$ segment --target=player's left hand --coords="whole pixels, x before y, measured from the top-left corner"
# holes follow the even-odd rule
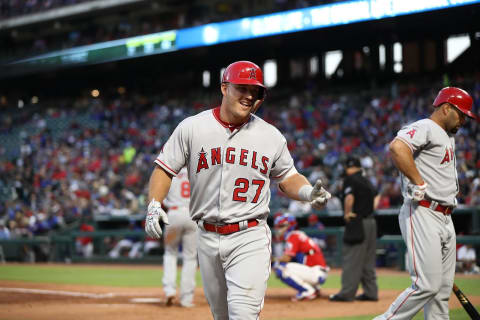
[[[407,193],[409,198],[415,201],[420,201],[424,199],[426,191],[427,185],[424,181],[423,184],[419,185],[414,184],[410,183],[407,187]]]
[[[162,235],[162,230],[159,223],[160,219],[166,224],[168,224],[168,219],[167,215],[161,206],[161,202],[152,199],[148,206],[145,226],[145,230],[147,234],[151,237],[156,239],[160,239]]]
[[[319,178],[319,181],[318,179],[313,187],[310,198],[311,198],[311,203],[310,201],[311,206],[315,209],[321,209],[327,202],[331,197],[331,195],[328,191],[324,189],[322,185],[322,182]]]

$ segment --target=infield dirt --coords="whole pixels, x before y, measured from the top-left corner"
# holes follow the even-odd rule
[[[161,288],[133,288],[84,285],[71,285],[14,281],[0,281],[0,319],[30,319],[34,320],[47,319],[76,319],[80,320],[97,319],[121,319],[125,320],[142,319],[180,319],[197,320],[212,319],[209,308],[201,288],[197,288],[195,294],[195,306],[191,308],[183,308],[177,303],[170,307],[166,307],[164,303],[164,296]],[[345,303],[328,301],[327,296],[332,293],[336,293],[337,289],[322,289],[322,297],[311,301],[297,302],[289,301],[294,292],[291,288],[269,288],[266,295],[264,308],[261,314],[261,319],[301,319],[308,318],[319,319],[323,318],[381,314],[385,310],[400,292],[396,290],[381,290],[378,302],[357,302]],[[450,308],[461,308],[460,304],[453,294],[450,300]],[[146,298],[154,302],[143,303],[133,302],[139,298]],[[480,304],[480,297],[469,297],[474,304]],[[398,272],[385,270],[378,270],[383,274],[398,274]],[[340,270],[333,270],[332,273],[340,273]]]

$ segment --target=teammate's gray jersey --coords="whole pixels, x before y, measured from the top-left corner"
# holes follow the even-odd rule
[[[186,168],[183,168],[177,175],[176,177],[172,179],[172,183],[169,192],[163,202],[165,206],[169,208],[173,207],[182,208],[189,208],[190,198],[190,184],[188,178],[188,174]]]
[[[253,218],[266,219],[269,213],[270,187],[270,179],[277,179],[282,177],[294,166],[292,158],[287,148],[287,141],[277,129],[255,115],[251,115],[250,120],[242,126],[231,131],[229,127],[219,120],[218,108],[205,111],[184,120],[180,123],[162,149],[155,162],[172,175],[176,175],[182,167],[187,165],[191,187],[190,212],[193,220],[197,221],[201,219],[214,223],[232,223]]]
[[[458,183],[456,167],[455,148],[455,142],[454,137],[450,136],[447,132],[436,123],[429,119],[423,119],[403,127],[398,133],[396,139],[400,139],[408,145],[412,151],[415,163],[423,179],[427,183],[426,198],[436,201],[440,204],[450,206],[455,206],[456,202],[455,198],[458,192]],[[409,182],[408,178],[402,175],[402,196],[407,199],[407,186]]]

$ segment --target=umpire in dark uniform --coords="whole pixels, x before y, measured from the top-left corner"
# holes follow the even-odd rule
[[[368,179],[363,174],[360,161],[357,157],[348,157],[344,166],[346,176],[344,180],[342,195],[343,199],[345,227],[343,255],[343,265],[341,281],[342,285],[340,292],[329,297],[329,301],[339,301],[344,302],[356,300],[367,301],[378,301],[378,290],[375,267],[377,228],[375,219],[373,213],[379,198],[375,189]],[[360,283],[362,284],[363,294],[356,295]]]

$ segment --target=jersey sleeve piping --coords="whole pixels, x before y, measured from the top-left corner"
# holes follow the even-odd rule
[[[397,140],[399,140],[406,144],[410,149],[412,152],[413,153],[415,149],[414,149],[413,145],[403,138],[398,136],[393,140],[399,139]]]
[[[294,173],[298,173],[298,171],[296,171],[296,169],[293,163],[292,166],[284,173],[280,175],[276,176],[272,176],[271,179],[276,179],[274,180],[281,179],[282,182],[287,176],[287,174],[289,174],[293,168],[296,172]]]
[[[178,172],[176,172],[163,162],[159,159],[157,158],[154,162],[158,165],[164,169],[169,173],[175,176],[177,176]]]

